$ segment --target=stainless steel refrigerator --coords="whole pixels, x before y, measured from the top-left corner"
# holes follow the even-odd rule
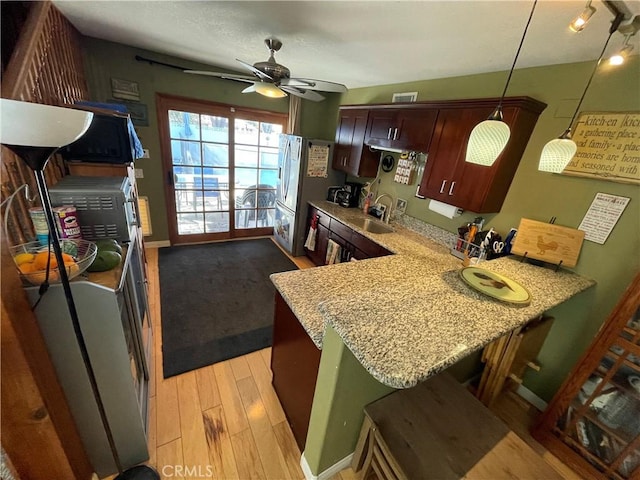
[[[342,185],[345,180],[345,174],[331,169],[331,162],[333,154],[333,143],[328,141],[309,139],[298,136],[282,134],[280,137],[278,162],[279,166],[279,172],[276,193],[276,212],[274,228],[274,236],[279,243],[294,256],[301,256],[305,254],[304,247],[307,231],[306,224],[309,200],[325,200],[329,186]]]

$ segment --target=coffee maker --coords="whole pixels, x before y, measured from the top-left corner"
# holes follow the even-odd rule
[[[341,192],[337,193],[337,203],[341,206],[347,208],[355,208],[359,206],[360,197],[362,189],[362,184],[354,182],[346,182]]]

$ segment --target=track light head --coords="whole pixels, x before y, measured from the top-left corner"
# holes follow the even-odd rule
[[[583,11],[570,23],[569,28],[574,32],[578,32],[582,31],[585,27],[589,20],[596,11],[595,7],[591,6],[591,0],[589,0]]]

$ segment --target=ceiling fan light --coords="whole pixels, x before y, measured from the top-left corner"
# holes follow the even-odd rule
[[[510,129],[508,125],[500,120],[496,120],[488,119],[475,126],[471,133],[468,144],[466,154],[466,162],[486,166],[492,166],[504,149],[510,137]]]
[[[570,130],[569,128],[559,138],[549,141],[544,147],[541,154],[538,170],[551,173],[561,173],[573,158],[577,150],[577,144],[571,139]]]
[[[587,5],[583,11],[570,23],[569,28],[574,32],[578,32],[582,31],[585,27],[589,20],[596,11],[595,7],[591,6],[591,1],[589,1]]]
[[[282,98],[287,96],[287,93],[283,91],[273,84],[264,82],[254,83],[255,91],[257,93],[270,98]]]

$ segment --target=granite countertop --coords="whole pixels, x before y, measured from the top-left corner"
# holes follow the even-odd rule
[[[394,233],[373,234],[359,228],[353,223],[365,216],[359,209],[345,209],[329,202],[320,201],[310,203],[396,254],[361,261],[273,274],[271,280],[318,348],[322,348],[322,341],[326,325],[330,324],[359,361],[378,381],[395,388],[408,388],[439,372],[474,351],[531,320],[593,285],[594,281],[562,269],[558,272],[524,263],[512,256],[481,263],[480,267],[502,274],[526,287],[533,297],[529,306],[517,306],[495,300],[469,287],[459,276],[461,261],[450,254],[448,244],[456,235],[408,217],[393,225]]]

